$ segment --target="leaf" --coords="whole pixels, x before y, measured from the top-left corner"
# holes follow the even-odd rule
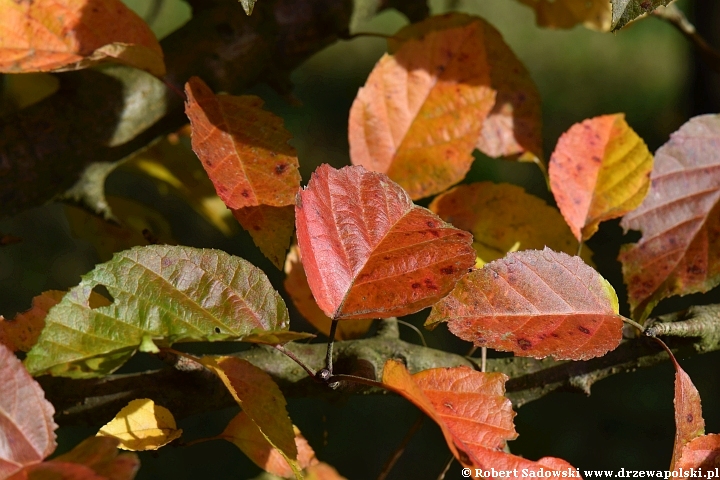
[[[8,321],[0,316],[0,344],[2,344],[12,351],[29,351],[36,342],[41,332],[45,325],[45,318],[50,308],[60,302],[66,291],[49,290],[33,298],[31,309],[25,312],[16,315],[15,319]]]
[[[7,478],[27,466],[39,463],[54,451],[57,445],[54,432],[57,427],[53,420],[54,408],[45,398],[42,388],[29,374],[12,352],[0,344],[0,418],[0,478]]]
[[[234,444],[258,466],[271,474],[286,478],[294,476],[293,470],[281,453],[270,444],[250,417],[245,412],[241,412],[232,419],[220,436]],[[298,451],[297,463],[300,469],[319,463],[312,448],[302,435],[297,427],[293,426],[295,436],[294,440]]]
[[[239,0],[246,14],[249,16],[252,14],[255,5],[257,1],[258,0]]]
[[[670,471],[674,471],[679,459],[680,461],[684,446],[696,438],[704,435],[705,423],[702,414],[701,400],[699,393],[688,375],[680,366],[675,357],[670,349],[663,345],[670,356],[676,370],[674,399],[676,431],[670,469]]]
[[[692,468],[697,469],[702,468],[704,472],[713,472],[720,461],[720,435],[716,434],[709,434],[694,439],[688,443],[683,447],[682,454],[679,460],[675,465],[676,470],[680,468],[687,470]]]
[[[282,119],[261,108],[264,101],[254,96],[243,96],[215,95],[201,79],[193,76],[187,83],[185,89],[187,97],[186,110],[192,129],[192,148],[198,156],[211,179],[219,196],[229,208],[234,209],[260,205],[280,207],[293,204],[300,182],[300,177],[295,149],[287,144],[290,134],[284,129]]]
[[[267,373],[245,360],[234,357],[218,357],[206,356],[201,358],[201,363],[219,376],[232,395],[252,422],[258,427],[263,436],[272,447],[278,451],[291,467],[296,476],[300,476],[297,462],[298,450],[295,441],[294,429],[286,409],[286,401],[278,386]]]
[[[143,20],[118,0],[59,0],[51,2],[0,0],[0,72],[17,73],[77,70],[108,60],[112,60],[147,71],[158,77],[165,76],[162,50],[151,30]]]
[[[653,158],[644,142],[627,124],[623,114],[598,116],[574,125],[561,136],[550,160],[549,171],[551,189],[560,210],[576,238],[582,241],[589,239],[597,230],[600,222],[622,216],[638,207],[647,194],[650,185],[649,178],[653,163]]]
[[[254,242],[265,256],[277,267],[281,269],[293,235],[295,219],[295,214],[293,205],[277,207],[262,205],[232,210],[232,214],[237,220],[250,234]]]
[[[296,209],[296,220],[298,243],[310,288],[321,310],[332,319],[359,319],[384,318],[412,313],[431,305],[448,293],[463,274],[474,265],[475,255],[470,244],[471,236],[446,224],[432,212],[413,204],[405,191],[382,174],[366,171],[362,166],[352,166],[337,170],[322,164],[314,173],[307,187],[299,193]]]
[[[548,248],[574,255],[578,249],[578,242],[572,235],[559,212],[539,198],[525,192],[523,188],[509,184],[496,184],[489,182],[480,182],[456,187],[436,197],[430,205],[430,209],[444,220],[463,230],[471,232],[473,236],[473,246],[482,264],[501,258],[511,251]],[[583,259],[590,264],[591,252],[585,247]]]
[[[139,348],[154,348],[153,342],[162,346],[181,341],[209,341],[243,337],[263,331],[286,330],[290,321],[283,300],[273,289],[264,273],[243,259],[216,250],[154,245],[134,248],[115,255],[113,260],[97,266],[53,308],[46,318],[46,326],[38,342],[28,354],[24,364],[35,374],[46,373],[79,378],[108,374],[118,368]],[[88,299],[93,289],[103,285],[114,299],[109,306],[91,308]]]
[[[702,115],[689,120],[656,152],[654,169],[651,176],[652,185],[649,194],[640,207],[623,218],[621,225],[625,230],[640,230],[643,235],[638,243],[623,248],[619,257],[621,262],[633,318],[644,319],[659,301],[670,296],[708,291],[720,283],[720,115]]]
[[[350,157],[353,164],[384,173],[397,182],[415,199],[438,193],[463,179],[473,161],[472,152],[480,137],[484,120],[493,108],[496,92],[491,86],[490,69],[487,62],[492,46],[485,43],[500,41],[500,35],[480,18],[453,15],[449,17],[433,17],[412,28],[422,28],[428,32],[421,38],[410,38],[403,42],[394,54],[383,56],[373,69],[364,87],[360,89],[350,111],[349,124]],[[462,19],[449,23],[446,18]],[[397,34],[403,36],[403,29]]]
[[[439,322],[448,322],[450,331],[459,337],[475,344],[534,358],[543,358],[551,354],[555,359],[584,360],[602,355],[618,346],[622,332],[622,321],[618,311],[618,299],[611,285],[578,257],[547,249],[509,253],[505,258],[490,263],[461,279],[451,294],[434,305],[425,325],[434,328]]]
[[[463,466],[497,470],[528,469],[536,474],[541,468],[553,470],[575,469],[562,459],[546,457],[536,463],[501,451],[507,441],[517,437],[513,423],[514,413],[509,399],[504,396],[507,376],[501,373],[484,373],[475,371],[467,367],[439,368],[423,371],[411,376],[403,364],[394,360],[388,360],[384,366],[383,383],[413,403],[438,424],[453,455]],[[485,475],[485,478],[497,478],[492,475]]]
[[[658,7],[667,5],[674,0],[611,0],[612,8],[612,31],[616,31],[622,28],[628,23],[636,19],[641,16],[651,12]]]
[[[435,31],[467,26],[479,21],[483,24],[481,39],[486,50],[486,61],[490,77],[490,86],[497,92],[493,108],[484,120],[476,148],[490,157],[498,157],[525,154],[520,158],[539,162],[542,155],[542,144],[540,96],[536,86],[524,64],[517,58],[496,29],[480,18],[462,14],[454,13],[432,18],[423,22],[412,24],[402,29],[388,40],[390,52],[395,53],[409,39],[420,39]]]
[[[137,455],[133,453],[125,453],[118,455],[117,447],[120,440],[109,437],[91,437],[84,440],[70,451],[53,459],[50,463],[60,462],[80,464],[92,469],[95,473],[110,480],[131,480],[135,477],[140,465]]]
[[[610,0],[518,0],[522,3],[534,9],[536,14],[536,21],[539,26],[553,28],[571,28],[578,24],[582,24],[588,28],[605,32],[610,30],[612,15]]]
[[[299,247],[293,244],[286,258],[284,270],[286,274],[283,286],[300,314],[311,324],[326,336],[329,336],[332,321],[318,306],[308,284],[304,268],[301,261]],[[337,326],[334,338],[339,341],[360,338],[368,331],[372,324],[372,320],[357,320],[353,321],[340,322]]]
[[[305,480],[347,480],[346,477],[341,476],[332,466],[323,462],[318,463],[310,466],[306,469],[305,474]]]
[[[93,470],[86,466],[73,463],[49,461],[29,466],[11,477],[7,480],[107,480],[107,478],[96,474]]]
[[[152,399],[138,399],[130,401],[127,406],[121,409],[114,418],[100,429],[97,435],[109,437],[119,440],[118,448],[125,450],[137,451],[156,450],[181,436],[182,430],[177,428],[174,418],[170,411],[163,407],[155,404]]]

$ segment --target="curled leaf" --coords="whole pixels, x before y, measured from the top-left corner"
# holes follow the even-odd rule
[[[97,435],[114,438],[119,441],[118,448],[133,451],[156,450],[181,436],[182,430],[177,428],[174,418],[169,410],[156,404],[150,399],[137,399],[132,401],[117,414],[114,419],[101,428]]]

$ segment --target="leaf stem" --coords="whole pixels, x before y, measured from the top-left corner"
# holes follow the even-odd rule
[[[645,332],[645,327],[631,319],[625,317],[621,317],[623,322],[628,324],[636,328],[641,332]]]
[[[577,251],[576,256],[580,256],[581,254],[584,243],[582,240],[580,241],[579,242]]]
[[[334,374],[327,379],[327,383],[331,384],[331,383],[340,381],[344,380],[346,381],[358,383],[372,387],[380,388],[386,390],[387,390],[387,386],[381,382],[380,382],[367,378],[353,375],[345,374]]]
[[[421,413],[405,435],[401,442],[386,462],[376,480],[385,480],[390,472],[404,452],[407,445],[421,427],[426,415]]]
[[[414,325],[408,322],[401,320],[397,319],[398,324],[401,324],[413,330],[417,333],[420,338],[421,342],[424,347],[428,346],[424,337],[424,336],[420,330]]]
[[[185,447],[188,447],[196,444],[205,442],[209,441],[225,439],[222,435],[218,435],[216,436],[203,438],[199,438],[191,441],[182,443],[181,445]]]
[[[450,467],[455,459],[455,457],[451,454],[449,459],[446,464],[442,472],[438,475],[437,480],[444,480],[446,475],[449,470]]]
[[[291,359],[302,368],[303,368],[310,377],[316,378],[316,372],[313,371],[292,352],[288,350],[282,345],[274,345],[274,348],[287,356]]]
[[[327,347],[325,367],[328,372],[328,376],[332,377],[333,367],[333,352],[334,340],[336,333],[338,322],[340,320],[334,319],[332,321],[331,328],[329,334],[328,347]]]

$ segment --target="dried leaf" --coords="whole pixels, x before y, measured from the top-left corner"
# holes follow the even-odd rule
[[[608,282],[579,258],[547,249],[540,251],[534,250],[507,254],[505,258],[490,263],[461,279],[452,293],[435,305],[425,325],[434,327],[440,322],[448,322],[450,331],[459,337],[476,345],[513,352],[517,355],[541,358],[551,355],[557,359],[583,360],[599,356],[617,347],[621,339],[622,321],[618,311],[618,301],[614,290]]]
[[[697,469],[702,468],[703,472],[714,471],[720,462],[720,435],[716,434],[709,434],[694,439],[684,446],[680,458],[675,464],[676,470],[681,468],[687,471],[692,468]]]
[[[201,79],[192,76],[185,88],[187,94],[186,113],[190,120],[192,131],[192,147],[202,162],[220,197],[230,209],[262,205],[279,207],[293,204],[300,182],[297,157],[294,148],[289,145],[290,135],[284,128],[282,119],[261,108],[264,101],[254,96],[215,95]]]
[[[643,235],[638,243],[623,248],[620,255],[633,318],[644,320],[660,300],[671,296],[708,291],[720,283],[720,115],[703,115],[689,120],[656,152],[654,169],[651,176],[652,185],[649,194],[639,208],[624,217],[620,225],[626,230],[640,230]]]
[[[232,210],[232,213],[237,220],[250,234],[254,242],[265,256],[278,268],[282,269],[286,253],[290,245],[294,229],[295,217],[294,207],[292,205],[280,207],[276,207],[264,205],[260,205]]]
[[[286,274],[284,282],[284,287],[298,311],[306,320],[326,336],[329,336],[332,321],[318,306],[310,289],[297,245],[293,245],[286,258],[284,270]],[[339,341],[359,338],[365,335],[372,324],[372,320],[341,321],[336,328],[335,339]]]
[[[500,40],[500,35],[484,21],[478,18],[450,14],[450,18],[463,18],[455,25],[442,17],[432,17],[413,29],[424,28],[428,33],[421,38],[410,38],[404,41],[393,55],[384,55],[371,73],[364,87],[360,89],[350,111],[349,126],[350,156],[353,164],[361,165],[370,170],[384,173],[397,182],[415,199],[438,193],[463,179],[473,161],[472,152],[480,137],[484,121],[495,104],[496,91],[491,87],[490,68],[487,63],[490,47],[485,43]]]
[[[508,184],[494,184],[490,182],[480,182],[456,187],[436,197],[430,205],[430,209],[444,220],[461,229],[473,233],[473,246],[482,265],[491,261],[501,258],[511,251],[548,248],[574,255],[578,249],[578,244],[559,212],[539,198],[525,192],[523,188]],[[592,252],[583,248],[583,259],[589,264]]]
[[[148,71],[159,78],[165,75],[162,50],[151,30],[146,23],[119,0],[58,0],[51,2],[37,1],[0,0],[0,72],[12,73],[61,71],[81,69],[107,60],[111,60]]]
[[[54,432],[57,427],[53,420],[54,408],[45,398],[42,388],[29,374],[12,352],[0,344],[0,417],[0,478],[7,478],[27,466],[39,463],[54,451],[57,445],[55,441],[56,436]]]
[[[119,443],[118,439],[110,437],[89,437],[75,447],[69,452],[54,458],[50,463],[60,462],[80,464],[92,469],[95,473],[109,480],[133,480],[140,466],[139,459],[135,453],[125,453],[118,455],[117,447]]]
[[[319,306],[326,315],[335,319],[359,319],[384,318],[412,313],[431,305],[448,293],[463,274],[474,265],[475,255],[470,243],[471,236],[448,225],[430,211],[414,205],[404,190],[382,174],[367,171],[359,165],[336,170],[323,164],[314,173],[307,187],[299,194],[296,209],[297,238],[309,285]]]
[[[155,404],[152,399],[137,399],[130,402],[108,423],[101,428],[97,435],[109,437],[119,440],[118,448],[133,451],[156,450],[181,436],[182,430],[177,428],[175,421],[170,411],[163,407]]]
[[[606,0],[518,0],[522,3],[534,9],[536,14],[536,21],[539,26],[553,28],[561,28],[566,29],[581,24],[588,28],[605,32],[610,30],[613,13],[611,9],[610,1]]]
[[[24,362],[31,372],[77,377],[90,377],[110,373],[124,363],[137,349],[148,351],[180,341],[209,341],[243,337],[266,331],[287,330],[289,322],[288,313],[283,300],[273,288],[264,273],[244,260],[221,251],[186,247],[153,245],[146,247],[138,247],[119,253],[109,262],[98,265],[54,307],[46,318],[46,327]],[[90,292],[103,285],[114,299],[109,306],[94,308],[89,303]]]
[[[616,31],[622,28],[628,23],[640,17],[653,11],[658,7],[667,5],[675,0],[611,0],[612,8],[612,30]]]
[[[49,290],[33,298],[31,309],[25,312],[16,315],[15,319],[8,321],[0,316],[0,344],[4,345],[12,351],[29,351],[36,342],[41,332],[45,325],[45,318],[50,308],[60,302],[66,292],[54,290]]]
[[[241,412],[230,421],[220,436],[234,444],[258,466],[271,474],[286,478],[294,476],[293,470],[281,453],[270,444],[250,417],[245,412]],[[315,452],[302,435],[297,427],[293,426],[295,435],[295,442],[298,452],[297,465],[302,469],[318,463]]]
[[[649,179],[653,164],[653,158],[644,142],[627,124],[623,114],[598,116],[574,125],[560,137],[549,166],[550,186],[560,210],[576,238],[583,241],[589,239],[597,230],[600,222],[622,216],[638,207],[647,194],[650,184]]]

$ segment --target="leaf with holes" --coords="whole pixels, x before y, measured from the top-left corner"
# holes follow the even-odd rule
[[[366,171],[362,166],[352,166],[337,170],[323,164],[314,173],[307,187],[299,194],[296,207],[296,220],[298,243],[310,288],[321,310],[329,317],[335,319],[360,319],[385,318],[412,313],[431,305],[448,293],[475,262],[470,235],[447,224],[429,210],[414,205],[405,191],[383,174]]]
[[[502,41],[500,35],[482,19],[459,14],[448,17],[433,17],[407,31],[412,32],[419,28],[426,30],[425,36],[404,40],[392,55],[383,56],[372,71],[364,87],[360,89],[350,111],[349,124],[350,157],[353,163],[374,171],[385,173],[404,188],[415,199],[438,193],[463,179],[473,161],[472,152],[481,135],[484,121],[494,107],[497,91],[493,89],[488,59],[493,42]]]
[[[165,75],[162,50],[148,25],[137,15],[119,0],[78,0],[32,1],[0,0],[0,72],[10,73],[40,72],[74,70],[88,67],[104,61],[111,60],[145,70],[160,78]]]
[[[425,326],[435,327],[439,322],[448,322],[449,330],[459,337],[476,345],[513,352],[517,355],[541,358],[551,355],[557,359],[584,360],[602,355],[618,346],[622,332],[622,318],[618,313],[618,301],[614,289],[606,280],[579,258],[547,249],[542,251],[534,250],[507,254],[505,258],[490,263],[468,275],[459,282],[453,292],[434,306]]]
[[[273,288],[263,272],[242,259],[217,250],[155,245],[135,248],[116,254],[111,261],[98,265],[52,309],[46,318],[46,326],[24,363],[33,374],[49,373],[74,377],[87,377],[107,374],[118,368],[137,350],[152,351],[179,341],[208,341],[240,338],[268,331],[287,330],[289,320],[284,301]],[[88,303],[91,292],[104,288],[112,298],[111,305],[94,308]]]
[[[186,113],[190,120],[192,131],[192,147],[202,162],[220,197],[230,209],[262,205],[279,207],[293,204],[300,182],[297,157],[294,148],[287,144],[290,134],[284,129],[282,119],[261,108],[264,101],[254,96],[215,95],[199,77],[192,77],[187,83],[185,89],[187,97]]]
[[[501,470],[525,469],[539,477],[540,470],[576,470],[562,459],[547,457],[535,462],[502,451],[507,441],[517,438],[513,423],[514,413],[509,399],[504,396],[507,376],[501,373],[484,373],[475,371],[467,367],[441,368],[427,370],[411,375],[401,362],[390,360],[385,363],[383,374],[383,384],[412,402],[438,424],[452,453],[459,462],[466,467]],[[489,474],[486,478],[500,478]]]
[[[550,185],[558,206],[576,238],[582,241],[589,239],[597,230],[600,222],[622,216],[638,207],[647,194],[650,185],[649,178],[653,163],[653,158],[644,142],[627,124],[623,114],[598,116],[574,125],[560,137],[549,166]]]
[[[579,24],[591,29],[602,31],[609,31],[611,26],[612,13],[610,1],[606,0],[518,0],[522,3],[534,9],[536,16],[536,21],[539,26],[551,28],[571,28]]]
[[[640,230],[643,235],[638,243],[623,247],[619,258],[621,262],[633,318],[644,320],[660,300],[671,296],[708,291],[720,283],[720,115],[703,115],[689,120],[656,152],[654,169],[651,176],[652,185],[647,197],[638,209],[626,215],[620,225],[626,230]]]

